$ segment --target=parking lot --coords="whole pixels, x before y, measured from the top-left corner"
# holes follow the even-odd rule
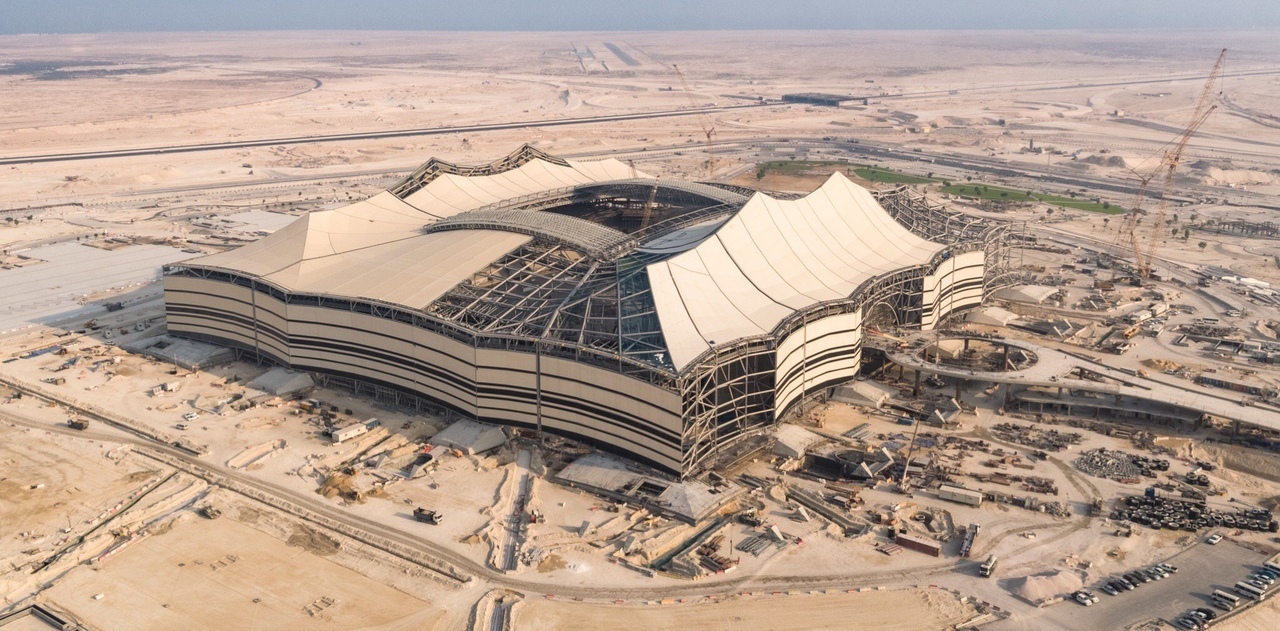
[[[1070,599],[1028,615],[1023,615],[988,626],[991,630],[1036,629],[1120,629],[1145,620],[1160,618],[1171,621],[1192,607],[1212,606],[1210,595],[1216,588],[1233,594],[1232,585],[1255,572],[1268,557],[1225,540],[1216,546],[1200,543],[1166,561],[1179,568],[1178,572],[1163,580],[1143,584],[1133,591],[1111,597],[1100,590],[1102,576],[1087,586],[1098,594],[1100,601],[1090,607],[1085,607]]]

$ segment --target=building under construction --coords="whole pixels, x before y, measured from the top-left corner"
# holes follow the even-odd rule
[[[948,314],[976,306],[1006,277],[1008,225],[949,212],[907,188],[872,194],[837,173],[807,196],[772,195],[738,187],[651,177],[614,159],[575,163],[526,147],[488,166],[461,166],[433,159],[390,190],[344,208],[310,213],[266,238],[234,250],[166,267],[163,285],[170,332],[234,348],[244,355],[315,373],[324,380],[404,405],[439,407],[483,421],[554,433],[600,447],[685,477],[733,458],[801,402],[859,374],[864,329],[881,326],[933,327]]]

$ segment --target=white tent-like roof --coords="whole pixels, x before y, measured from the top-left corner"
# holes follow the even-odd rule
[[[490,175],[476,176],[464,176],[445,173],[405,198],[407,204],[439,218],[443,218],[491,204],[531,194],[597,182],[645,176],[632,170],[629,166],[615,159],[590,162],[567,161],[568,167],[541,160],[532,160],[514,169]]]
[[[927,263],[943,246],[918,237],[893,219],[867,191],[836,172],[819,188],[802,199],[784,201],[757,192],[738,213],[696,247],[648,267],[650,284],[672,361],[678,371],[711,346],[769,332],[791,313],[825,301],[846,298],[865,280],[903,268]]]
[[[615,159],[588,162],[567,162],[568,167],[535,158],[511,170],[490,175],[466,176],[443,173],[402,200],[388,191],[338,209],[310,213],[265,238],[242,247],[190,261],[195,265],[233,270],[259,277],[292,291],[374,299],[422,309],[474,273],[530,240],[529,236],[496,230],[456,230],[424,234],[423,227],[444,218],[499,202],[576,185],[648,176]]]

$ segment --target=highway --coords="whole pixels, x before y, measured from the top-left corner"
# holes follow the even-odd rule
[[[226,142],[146,147],[116,150],[0,157],[0,165],[9,165],[142,156],[149,156],[283,145],[395,138],[496,131],[529,128],[541,128],[678,117],[780,105],[776,102],[692,108],[600,116],[510,122],[461,126],[447,126],[423,128],[275,138]]]
[[[1035,364],[1020,370],[985,371],[931,362],[922,358],[913,348],[903,351],[890,350],[885,353],[893,363],[924,373],[971,381],[1007,384],[1026,387],[1056,388],[1083,391],[1170,405],[1274,431],[1280,429],[1280,413],[1265,404],[1241,405],[1239,396],[1227,396],[1162,380],[1151,376],[1142,376],[1070,353],[1022,340],[962,335],[945,335],[950,339],[972,339],[1029,351],[1039,359]],[[1075,370],[1098,376],[1109,381],[1087,379],[1073,376]],[[927,340],[933,335],[930,331],[908,335],[906,339]]]

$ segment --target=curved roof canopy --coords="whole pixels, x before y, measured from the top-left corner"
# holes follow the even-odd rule
[[[454,322],[470,330],[545,337],[630,357],[660,369],[679,371],[711,347],[770,333],[788,316],[822,302],[847,298],[869,278],[928,263],[945,246],[923,239],[894,219],[869,192],[837,173],[808,196],[787,200],[702,184],[654,179],[614,159],[591,162],[566,161],[526,147],[488,166],[464,167],[433,160],[393,189],[340,209],[312,212],[271,235],[240,248],[190,261],[189,266],[227,270],[266,280],[287,291],[393,303]],[[643,214],[647,220],[655,195],[676,210],[665,219],[628,234],[591,215],[601,207],[638,214],[638,201],[649,200]],[[589,207],[581,217],[573,214],[574,203]]]
[[[735,216],[695,247],[647,267],[658,315],[675,368],[679,369],[712,346],[740,338],[766,334],[794,312],[825,301],[847,298],[865,280],[903,268],[924,264],[945,247],[915,235],[893,219],[866,190],[836,172],[817,190],[797,200],[779,200],[757,192]]]

